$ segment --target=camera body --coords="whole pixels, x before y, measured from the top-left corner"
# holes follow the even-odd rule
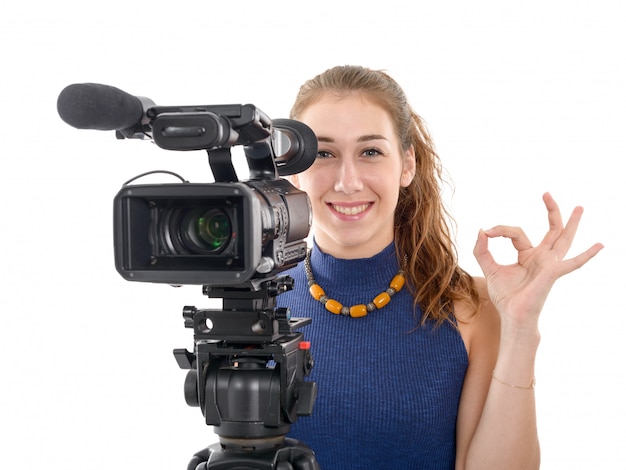
[[[126,280],[182,284],[235,285],[260,278],[267,278],[300,262],[306,255],[306,238],[310,229],[311,210],[308,196],[283,179],[230,183],[138,185],[124,187],[116,196],[114,202],[114,240],[116,269]]]

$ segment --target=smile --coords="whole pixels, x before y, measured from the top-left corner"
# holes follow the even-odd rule
[[[370,203],[366,203],[356,206],[349,207],[333,204],[332,203],[332,207],[335,211],[345,215],[357,215],[363,212],[370,207]]]

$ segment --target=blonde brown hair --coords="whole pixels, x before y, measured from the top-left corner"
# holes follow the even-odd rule
[[[420,306],[423,313],[421,321],[434,320],[437,324],[453,320],[455,301],[467,302],[475,314],[479,306],[479,298],[472,277],[459,267],[457,254],[448,223],[453,221],[446,209],[441,198],[442,166],[424,121],[413,110],[399,84],[385,72],[358,66],[338,66],[327,70],[302,85],[290,113],[291,119],[296,119],[309,106],[314,103],[323,95],[331,93],[341,96],[356,93],[362,95],[387,111],[394,124],[403,152],[414,148],[416,161],[416,174],[409,186],[401,189],[395,213],[394,236],[398,258],[405,266],[405,274],[416,305]]]

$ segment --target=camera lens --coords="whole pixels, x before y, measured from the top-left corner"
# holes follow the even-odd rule
[[[213,208],[208,210],[202,209],[196,209],[189,212],[182,222],[181,227],[184,239],[191,244],[190,248],[196,251],[212,253],[218,253],[224,249],[228,244],[231,237],[232,227],[229,216],[221,209]]]

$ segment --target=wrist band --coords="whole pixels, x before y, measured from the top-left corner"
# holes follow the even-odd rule
[[[534,389],[535,387],[535,380],[534,378],[529,386],[520,386],[507,383],[502,380],[495,375],[495,369],[492,374],[493,379],[494,379],[498,382],[511,388],[517,389],[530,390]]]

